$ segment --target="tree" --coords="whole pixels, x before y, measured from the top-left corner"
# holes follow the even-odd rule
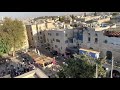
[[[105,58],[98,58],[100,59],[96,59],[95,63],[96,62],[98,66],[98,77],[106,77],[106,72],[103,67],[103,64],[107,63],[106,62]]]
[[[22,21],[16,20],[18,19],[13,20],[10,18],[6,18],[8,17],[4,18],[3,26],[0,28],[4,31],[2,32],[5,32],[9,34],[10,42],[8,43],[9,47],[12,47],[13,49],[13,57],[17,48],[18,49],[22,47],[23,45],[23,43],[25,39],[24,29]]]
[[[67,60],[67,65],[63,65],[63,69],[58,73],[58,76],[61,78],[65,77],[68,78],[93,78],[95,74],[95,65],[92,65],[87,62],[83,60],[77,59],[79,58],[73,58],[75,59],[71,59]]]
[[[11,48],[11,44],[10,35],[7,33],[2,31],[4,30],[0,29],[0,55],[2,56],[4,54],[9,52]]]
[[[66,77],[67,78],[94,78],[95,77],[96,69],[95,63],[93,63],[89,60],[94,60],[94,59],[88,56],[87,58],[85,55],[74,55],[74,59],[69,59],[66,61],[67,65],[63,65],[62,70],[60,70],[60,72],[58,74],[59,77],[62,78]],[[106,74],[104,69],[103,68],[101,63],[103,62],[99,62],[98,67],[98,76],[106,77],[105,76]]]

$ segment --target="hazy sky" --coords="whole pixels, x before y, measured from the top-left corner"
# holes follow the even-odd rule
[[[53,16],[60,15],[73,14],[80,14],[84,12],[0,12],[0,17],[6,17],[4,16],[15,18],[22,18],[20,19],[32,17],[43,16]]]

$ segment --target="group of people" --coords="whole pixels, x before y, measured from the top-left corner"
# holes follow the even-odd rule
[[[30,67],[26,67],[20,66],[21,67],[17,67],[11,70],[10,74],[11,78],[21,75],[34,69]]]
[[[23,59],[22,63],[17,65],[17,67],[12,66],[14,67],[12,68],[10,73],[11,77],[12,78],[20,75],[28,72],[35,69],[35,65],[34,67],[33,62],[32,63],[28,61],[24,60]]]
[[[0,77],[2,77],[6,75],[10,74],[11,79],[12,78],[23,74],[30,71],[35,69],[34,62],[31,62],[27,60],[23,60],[23,61],[15,65],[12,64],[11,66],[11,62],[6,61],[6,63],[4,63],[4,71],[3,69],[0,73]]]
[[[1,63],[2,71],[0,72],[0,77],[2,77],[8,74],[9,74],[10,70],[8,69],[8,67],[10,63],[10,60],[8,59],[3,58],[3,60],[1,60],[2,63]],[[5,59],[5,60],[4,59]],[[3,60],[4,60],[4,61]]]

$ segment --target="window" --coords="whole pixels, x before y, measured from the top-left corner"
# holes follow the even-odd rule
[[[62,46],[61,49],[62,51]]]
[[[43,43],[42,40],[41,43]]]
[[[51,36],[51,33],[49,33],[47,34]]]
[[[98,43],[98,38],[95,38],[95,43]]]
[[[31,31],[31,36],[33,34]]]
[[[46,40],[49,42],[49,39]]]
[[[91,46],[89,49],[93,49]]]
[[[60,42],[60,40],[58,39],[56,39],[56,42]]]
[[[64,35],[67,37],[67,34]]]
[[[66,40],[65,43],[68,43],[68,40]]]
[[[53,40],[54,42],[54,37]]]
[[[40,34],[41,36],[41,31]]]
[[[32,39],[33,41],[33,36]]]
[[[39,41],[39,36],[38,39]]]
[[[49,42],[48,45],[49,46],[50,46]]]
[[[71,43],[73,43],[73,38],[70,38],[69,41]]]
[[[41,39],[43,38],[41,37],[40,37]]]
[[[58,48],[57,44],[56,46],[55,44],[55,48]]]
[[[107,43],[107,40],[105,40],[104,43]]]
[[[88,37],[88,42],[90,42],[90,37]]]
[[[56,32],[56,36],[59,36],[58,32],[57,34]]]
[[[52,39],[51,42],[52,43],[53,43]]]
[[[111,60],[112,58],[112,52],[111,51],[107,51],[106,54],[106,58],[107,60]]]
[[[96,32],[95,36],[98,36]]]
[[[90,36],[90,33],[87,34]]]

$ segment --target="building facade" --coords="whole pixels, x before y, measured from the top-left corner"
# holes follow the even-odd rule
[[[51,50],[56,50],[58,53],[65,54],[66,47],[70,46],[69,45],[68,38],[71,38],[73,35],[72,30],[65,30],[59,29],[61,30],[53,30],[45,31],[46,44],[50,49]]]
[[[119,47],[120,49],[120,42],[119,44],[120,38],[118,37],[112,36],[110,37],[104,34],[106,30],[96,31],[93,29],[86,29],[88,30],[84,30],[83,35],[83,43],[81,45],[82,48],[91,49],[101,52],[101,54],[100,52],[102,58],[107,57],[108,57],[108,52],[109,54],[109,55],[114,57],[116,61],[119,61],[120,56],[120,52]],[[113,57],[109,58],[109,59],[113,59],[111,58]]]

